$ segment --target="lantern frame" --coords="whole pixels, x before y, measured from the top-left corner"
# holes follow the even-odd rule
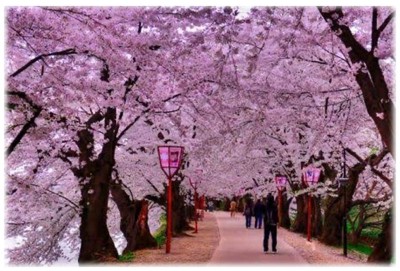
[[[157,147],[160,166],[163,171],[168,178],[172,178],[177,172],[181,166],[183,159],[182,159],[184,152],[184,147],[180,146],[164,145],[163,146],[159,146]]]
[[[281,175],[277,175],[276,177],[275,175],[275,180],[276,186],[278,190],[279,191],[283,191],[286,187],[287,181],[288,181],[286,176]]]
[[[307,186],[312,186],[316,184],[319,180],[321,172],[321,169],[312,167],[307,167],[303,172],[303,176],[304,182],[306,185]]]

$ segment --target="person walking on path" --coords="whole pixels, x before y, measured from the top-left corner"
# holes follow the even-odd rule
[[[269,193],[267,197],[267,200],[265,208],[264,219],[264,238],[263,243],[264,253],[268,253],[268,248],[269,236],[271,232],[272,242],[272,250],[275,254],[277,251],[277,230],[278,214],[277,207],[274,200],[273,196]]]
[[[257,201],[254,207],[255,224],[254,227],[260,229],[261,229],[262,224],[262,220],[263,212],[264,207],[260,199],[257,199]]]
[[[235,217],[237,203],[236,202],[234,197],[230,203],[230,211],[231,213],[230,212],[231,217]]]
[[[250,228],[251,226],[251,218],[253,214],[253,205],[251,199],[247,199],[246,202],[244,209],[244,213],[246,220],[246,228]]]

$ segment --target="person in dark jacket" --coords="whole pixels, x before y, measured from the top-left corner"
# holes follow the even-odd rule
[[[264,207],[260,199],[258,199],[254,207],[255,224],[254,227],[260,229],[262,224],[262,218],[264,210],[263,210],[264,208],[262,207]]]
[[[243,213],[246,219],[246,228],[250,228],[251,226],[251,218],[253,214],[253,205],[251,199],[247,199],[246,202],[244,209],[244,213]]]
[[[272,242],[272,250],[275,254],[277,251],[277,232],[278,214],[277,207],[273,197],[272,194],[268,194],[265,208],[264,217],[264,239],[263,241],[264,253],[268,253],[268,246],[269,236],[271,232]]]

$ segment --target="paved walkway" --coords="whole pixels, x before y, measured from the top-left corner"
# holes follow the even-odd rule
[[[278,253],[274,254],[270,253],[264,254],[262,245],[263,239],[263,229],[253,229],[255,228],[246,229],[245,224],[245,219],[243,215],[238,212],[234,218],[231,218],[229,212],[214,212],[218,224],[220,237],[219,245],[216,249],[210,261],[210,264],[256,264],[260,265],[271,264],[275,265],[280,264],[287,265],[296,264],[294,265],[307,264],[306,260],[302,258],[296,250],[279,237],[279,228],[278,231],[278,243],[277,247]],[[252,219],[252,226],[254,226],[254,216]]]

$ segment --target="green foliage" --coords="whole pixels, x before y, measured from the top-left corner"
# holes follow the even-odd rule
[[[130,251],[131,252],[128,252],[118,257],[120,258],[118,260],[121,262],[131,262],[135,259],[135,255],[134,253]]]
[[[363,228],[361,233],[361,237],[367,237],[373,239],[378,239],[383,229],[375,227],[369,227]],[[376,208],[370,208],[367,213],[373,213],[373,216],[369,217],[366,222],[375,222],[382,221],[384,217],[384,213],[383,211],[379,211],[378,212]],[[356,218],[359,212],[359,207],[355,205],[348,213],[348,217],[353,220]],[[351,232],[354,230],[351,225],[348,221],[347,226],[347,232]],[[354,227],[358,227],[359,220],[357,219],[356,219]]]
[[[351,250],[356,251],[360,253],[364,254],[368,256],[372,253],[373,249],[372,247],[362,244],[358,243],[360,244],[348,244],[348,249]]]
[[[363,237],[366,237],[374,239],[379,239],[379,237],[382,232],[382,230],[381,229],[373,228],[366,228],[368,229],[363,229],[361,233],[362,238]]]
[[[157,243],[158,247],[161,247],[166,241],[166,225],[167,227],[166,215],[164,214],[162,214],[159,221],[160,222],[160,226],[154,234],[154,237]]]
[[[371,147],[370,150],[370,155],[375,154],[377,154],[379,151],[379,147],[375,146],[373,147]]]

